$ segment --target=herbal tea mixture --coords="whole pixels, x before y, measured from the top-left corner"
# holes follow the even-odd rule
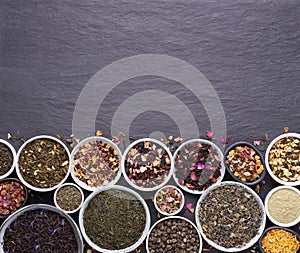
[[[199,217],[202,229],[207,238],[219,245],[226,248],[233,248],[231,247],[239,248],[245,246],[251,239],[257,235],[263,218],[262,214],[263,212],[254,196],[243,187],[236,185],[221,185],[208,193],[200,204]]]
[[[171,168],[171,158],[165,149],[160,145],[156,143],[149,141],[141,141],[132,147],[127,154],[125,158],[125,171],[128,178],[135,184],[140,187],[147,188],[152,188],[163,183],[168,176]]]
[[[67,152],[63,146],[56,141],[49,139],[36,139],[26,145],[20,154],[19,163],[20,172],[25,181],[31,185],[38,188],[50,188],[55,186],[63,180],[67,174],[69,169],[69,157]]]
[[[238,145],[229,151],[226,157],[226,163],[232,173],[243,182],[252,182],[258,179],[263,171],[264,171],[264,167],[260,157],[256,150],[246,145]]]
[[[269,153],[269,157],[268,158],[270,167],[274,175],[280,179],[287,182],[291,182],[300,181],[300,139],[293,137],[284,137],[276,142],[272,147]]]
[[[74,230],[64,217],[54,212],[44,209],[32,209],[17,217],[17,219],[12,222],[5,231],[4,238],[4,244],[3,246],[4,252],[15,253],[34,253],[38,252],[49,253],[59,252],[60,253],[74,253],[78,252],[78,244],[75,235]]]
[[[175,161],[175,169],[174,173],[179,182],[179,184],[191,190],[203,191],[216,182],[221,176],[221,171],[222,167],[221,158],[217,150],[211,145],[207,143],[196,142],[192,142],[185,145],[179,150],[176,156]]]
[[[25,200],[25,190],[22,184],[19,182],[15,180],[11,179],[5,179],[4,181],[0,182],[0,217],[1,215],[5,216],[10,214],[14,212],[21,207]]]
[[[119,151],[110,144],[96,139],[90,141],[86,143],[81,144],[76,151],[74,155],[73,169],[75,170],[74,175],[86,184],[92,187],[105,186],[115,179],[119,170],[120,159],[119,156]]]
[[[146,213],[143,205],[136,197],[129,193],[121,190],[110,189],[99,193],[93,197],[84,211],[83,218],[83,223],[86,234],[94,244],[104,249],[113,250],[118,250],[127,248],[137,242],[142,235],[146,225]]]

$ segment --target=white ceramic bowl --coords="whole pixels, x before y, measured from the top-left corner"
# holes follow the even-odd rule
[[[75,170],[73,165],[74,161],[74,157],[79,148],[83,145],[92,141],[102,141],[103,143],[107,143],[111,145],[112,148],[118,151],[119,157],[119,170],[114,179],[115,180],[110,181],[107,186],[113,185],[117,183],[120,178],[122,173],[121,169],[122,153],[118,146],[115,143],[105,137],[93,136],[85,139],[84,139],[75,146],[71,154],[71,175],[76,184],[77,184],[84,189],[90,191],[94,191],[99,189],[105,187],[104,185],[96,186],[90,186],[84,182],[74,175]]]
[[[277,182],[283,185],[292,186],[298,186],[300,185],[300,181],[291,182],[287,182],[282,180],[275,175],[274,174],[269,164],[269,157],[270,151],[274,144],[281,139],[287,137],[294,137],[300,140],[300,134],[296,133],[286,133],[278,136],[274,139],[272,141],[268,146],[266,150],[265,157],[265,165],[268,172],[271,177]]]
[[[245,185],[241,183],[229,181],[225,181],[218,184],[216,184],[210,187],[204,192],[200,198],[197,203],[195,214],[196,223],[200,233],[206,242],[210,244],[211,246],[220,251],[227,252],[239,252],[247,249],[254,245],[259,239],[263,233],[265,228],[266,220],[266,215],[264,205],[261,199],[260,198],[252,189]],[[247,190],[257,201],[262,211],[262,219],[259,230],[256,236],[249,241],[244,247],[238,248],[233,247],[231,248],[226,248],[217,244],[213,241],[208,238],[202,228],[201,223],[199,218],[200,206],[203,201],[207,195],[209,193],[215,189],[219,187],[222,187],[226,185],[232,185],[239,186]]]
[[[82,206],[84,201],[84,194],[82,190],[78,185],[71,183],[65,183],[61,185],[55,190],[54,197],[54,203],[57,208],[62,210],[63,211],[67,213],[74,213],[78,211]],[[75,209],[70,211],[65,210],[60,207],[57,202],[57,194],[60,189],[66,186],[72,186],[76,188],[80,193],[82,198],[81,201],[80,205]]]
[[[157,140],[150,138],[144,138],[135,141],[128,146],[124,152],[122,162],[122,172],[125,179],[128,183],[129,184],[136,189],[142,191],[154,191],[160,188],[166,184],[170,179],[172,175],[173,171],[173,162],[172,155],[170,151],[165,144]],[[171,162],[170,169],[168,175],[164,181],[158,185],[154,187],[148,188],[139,186],[131,181],[128,177],[126,173],[125,162],[126,164],[127,155],[128,153],[135,145],[144,141],[148,141],[159,145],[166,151],[169,157]]]
[[[13,160],[11,168],[4,174],[1,177],[0,175],[0,179],[2,179],[8,177],[13,171],[16,165],[16,152],[13,146],[8,142],[6,140],[0,139],[0,143],[2,143],[7,146],[10,150],[11,151]]]
[[[297,193],[299,196],[300,198],[300,192],[297,188],[290,186],[280,186],[273,188],[267,195],[265,199],[265,208],[267,216],[270,220],[270,221],[276,225],[283,227],[290,227],[295,225],[299,223],[300,221],[300,216],[294,221],[290,223],[285,224],[277,221],[271,216],[268,210],[268,202],[273,193],[281,189],[288,189],[293,191]]]
[[[212,185],[219,183],[223,180],[225,173],[226,169],[224,163],[224,159],[223,154],[221,150],[217,145],[210,141],[202,139],[192,139],[190,140],[185,142],[180,145],[176,150],[173,156],[174,171],[173,176],[174,179],[178,186],[185,191],[186,191],[193,194],[201,194],[205,191],[203,189],[202,191],[189,189],[188,187],[184,186],[179,183],[179,179],[176,176],[176,166],[175,168],[176,162],[176,157],[179,151],[188,144],[197,142],[211,145],[217,151],[219,155],[220,161],[222,167],[220,171],[221,175],[218,179],[216,183],[215,183]]]
[[[128,188],[122,186],[114,185],[115,186],[110,186],[104,187],[95,191],[91,194],[88,197],[84,202],[82,208],[80,209],[79,216],[79,226],[84,239],[92,248],[100,252],[105,253],[125,253],[133,251],[141,245],[146,237],[148,232],[150,228],[151,221],[149,208],[148,207],[145,201],[139,194],[132,190]],[[93,198],[95,196],[99,193],[103,191],[112,190],[110,189],[125,191],[123,192],[127,192],[137,198],[142,204],[144,208],[146,216],[146,222],[144,230],[142,235],[137,242],[132,245],[131,246],[124,249],[116,250],[112,250],[104,249],[100,247],[91,241],[89,237],[87,236],[83,222],[83,218],[84,212],[89,203]]]
[[[84,246],[82,237],[80,231],[78,227],[74,221],[69,215],[57,208],[53,206],[45,204],[33,204],[24,207],[20,209],[14,213],[5,220],[1,226],[0,231],[0,252],[5,252],[3,251],[4,239],[4,235],[6,230],[14,220],[15,220],[21,215],[28,211],[38,209],[43,209],[51,211],[56,213],[60,215],[66,219],[74,230],[75,235],[78,245],[78,252],[73,252],[76,253],[83,253],[84,251]]]
[[[35,191],[42,192],[47,192],[51,191],[55,189],[64,183],[68,177],[70,172],[71,167],[71,163],[70,154],[69,150],[65,144],[60,140],[59,139],[52,136],[46,135],[40,135],[29,139],[22,145],[18,151],[17,155],[17,159],[16,168],[17,175],[23,184],[27,187]],[[26,145],[36,140],[40,140],[41,139],[48,139],[54,141],[58,143],[65,149],[69,159],[69,167],[67,172],[64,178],[56,185],[52,187],[46,188],[42,188],[36,187],[28,183],[23,177],[20,171],[19,164],[19,159],[22,152]]]
[[[149,248],[149,238],[152,231],[157,225],[158,224],[165,220],[170,219],[179,219],[187,221],[190,224],[195,228],[198,234],[200,242],[200,247],[198,252],[201,253],[203,245],[201,235],[198,229],[193,222],[192,222],[188,219],[184,217],[180,216],[168,216],[170,217],[166,217],[159,220],[152,226],[147,236],[146,243],[146,249],[147,253],[150,253]]]
[[[183,193],[178,187],[171,185],[167,185],[163,187],[156,191],[154,198],[154,205],[157,211],[163,215],[167,216],[178,215],[176,214],[180,213],[184,206],[185,200],[184,194]],[[182,198],[182,202],[180,207],[176,212],[170,213],[165,212],[158,207],[157,202],[157,197],[161,190],[167,189],[170,188],[175,188],[173,189],[179,192],[177,193],[180,193]]]

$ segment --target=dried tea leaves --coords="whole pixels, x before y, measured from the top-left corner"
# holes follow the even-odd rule
[[[76,151],[74,155],[73,168],[74,172],[74,176],[78,178],[83,182],[89,186],[93,187],[106,186],[115,179],[119,171],[120,158],[119,157],[119,151],[110,144],[99,140],[93,140],[88,142],[81,144]]]
[[[83,224],[87,235],[93,243],[102,248],[110,250],[118,250],[126,248],[137,242],[142,235],[146,224],[146,213],[143,205],[136,197],[129,193],[121,190],[110,189],[99,193],[92,198],[85,210],[83,216]]]
[[[37,252],[50,253],[56,252],[63,253],[74,253],[78,252],[78,245],[74,230],[67,220],[62,216],[52,211],[41,209],[32,209],[17,217],[6,230],[3,238],[4,242],[3,248],[4,252],[15,253],[33,253]]]
[[[268,161],[271,169],[274,175],[280,179],[286,182],[293,182],[300,181],[300,139],[291,136],[289,137],[285,137],[277,141],[272,147],[269,153]]]
[[[172,218],[161,221],[152,230],[149,236],[149,240],[148,247],[150,253],[163,253],[167,252],[178,253],[198,253],[200,249],[200,241],[198,233],[194,226],[184,219]]]
[[[67,174],[69,169],[69,158],[68,154],[66,150],[61,144],[54,140],[48,139],[36,139],[26,145],[22,151],[20,155],[18,163],[19,163],[20,172],[24,180],[31,185],[38,188],[50,188],[55,186],[63,180]]]
[[[179,184],[191,190],[203,191],[216,182],[221,176],[222,163],[221,162],[222,159],[219,154],[217,150],[211,145],[207,143],[196,142],[192,142],[185,145],[179,150],[176,156],[175,163],[175,175],[178,180]]]
[[[13,155],[9,147],[3,143],[0,143],[0,176],[5,175],[11,168],[13,164]]]
[[[239,178],[242,182],[251,182],[256,181],[264,170],[264,167],[260,155],[256,151],[256,150],[246,145],[238,145],[231,149],[228,153],[226,157],[226,163],[228,167],[235,177]]]
[[[82,195],[80,191],[75,186],[71,185],[66,185],[64,186],[63,186],[57,191],[56,198],[57,205],[62,209],[66,211],[72,211],[76,209],[81,205],[82,199]]]
[[[163,183],[167,178],[169,174],[171,167],[171,158],[165,149],[160,145],[156,143],[149,141],[141,141],[132,147],[127,154],[125,160],[125,173],[132,183],[140,187],[145,188],[153,188]]]
[[[257,235],[263,218],[263,211],[254,196],[243,187],[236,185],[221,185],[208,193],[200,204],[199,218],[202,229],[207,238],[219,245],[226,248],[240,248],[246,245],[251,239]]]

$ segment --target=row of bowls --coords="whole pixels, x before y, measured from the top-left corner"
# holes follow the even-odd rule
[[[223,182],[213,186],[206,190],[204,194],[198,200],[195,213],[196,226],[189,220],[180,216],[172,216],[163,218],[158,221],[151,227],[151,221],[149,209],[144,199],[135,191],[122,186],[117,185],[104,187],[95,191],[91,194],[88,197],[84,202],[79,214],[79,229],[70,216],[57,208],[49,205],[37,204],[24,207],[17,211],[7,219],[3,223],[0,230],[0,245],[4,245],[4,237],[5,231],[13,221],[25,212],[37,208],[46,209],[58,213],[67,219],[70,223],[74,230],[78,244],[79,249],[78,253],[83,253],[83,243],[82,236],[88,244],[99,252],[108,253],[124,253],[134,251],[146,238],[146,247],[147,253],[150,253],[149,244],[148,244],[151,231],[160,223],[168,219],[183,219],[192,224],[198,233],[200,242],[199,249],[199,253],[202,252],[202,238],[215,248],[223,252],[239,252],[247,249],[254,245],[259,240],[260,240],[259,244],[261,249],[261,252],[264,253],[261,247],[261,241],[267,231],[274,228],[279,228],[291,232],[300,240],[299,236],[295,231],[280,227],[274,227],[265,229],[266,219],[266,208],[257,194],[249,187],[237,182]],[[205,196],[218,187],[226,186],[227,185],[233,185],[242,187],[251,194],[253,195],[262,211],[262,217],[258,232],[247,244],[239,248],[226,248],[219,245],[214,242],[207,237],[205,231],[203,231],[200,220],[198,215],[200,211],[200,205],[204,202]],[[144,230],[140,238],[132,245],[127,248],[119,250],[114,250],[114,251],[102,248],[95,244],[86,233],[83,218],[84,213],[86,208],[95,196],[103,191],[111,190],[112,189],[120,190],[131,194],[142,203],[145,211],[146,219]]]
[[[290,182],[283,181],[273,174],[272,169],[270,168],[268,159],[270,150],[275,143],[282,138],[292,136],[300,140],[300,134],[292,133],[286,133],[275,138],[269,145],[266,151],[265,160],[256,147],[249,143],[245,142],[239,142],[234,144],[227,149],[224,156],[219,147],[210,141],[199,139],[190,140],[180,145],[175,152],[173,156],[168,148],[160,141],[148,138],[141,139],[134,142],[127,147],[123,155],[117,145],[110,140],[103,137],[90,137],[85,139],[75,146],[71,154],[65,144],[60,140],[54,137],[42,135],[30,139],[23,144],[17,153],[10,143],[4,140],[0,140],[3,143],[10,148],[14,158],[13,164],[10,170],[5,174],[0,177],[0,179],[4,178],[10,175],[16,166],[16,171],[19,178],[27,187],[36,191],[44,192],[53,190],[58,187],[63,183],[64,183],[70,172],[74,181],[81,187],[89,191],[93,191],[100,187],[94,187],[88,185],[75,176],[73,165],[74,160],[74,156],[81,146],[86,143],[97,140],[107,143],[115,150],[117,150],[120,161],[119,166],[119,170],[114,179],[107,184],[110,185],[115,185],[123,173],[125,179],[130,185],[138,190],[145,191],[153,191],[159,189],[168,182],[172,175],[179,186],[184,190],[193,194],[202,194],[204,191],[192,190],[180,184],[178,179],[173,172],[177,155],[186,145],[197,142],[211,145],[218,153],[222,164],[221,175],[218,179],[218,182],[222,181],[225,173],[225,167],[233,178],[242,183],[248,185],[252,185],[256,184],[264,178],[266,172],[264,169],[258,179],[252,182],[243,182],[237,177],[235,177],[233,173],[226,164],[226,157],[229,151],[239,145],[244,145],[249,147],[255,151],[260,158],[264,166],[272,178],[279,183],[284,185],[295,186],[300,185],[300,181]],[[18,161],[21,153],[24,148],[29,143],[35,140],[39,140],[40,139],[50,139],[62,145],[68,154],[69,158],[69,169],[67,174],[59,184],[49,188],[38,188],[28,183],[23,177],[20,172]],[[125,172],[126,168],[125,164],[128,152],[130,152],[133,147],[140,143],[147,141],[155,144],[160,145],[171,159],[171,164],[168,176],[166,177],[164,181],[154,187],[142,187],[136,184],[131,180],[128,177]]]

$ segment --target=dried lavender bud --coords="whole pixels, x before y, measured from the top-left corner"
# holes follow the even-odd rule
[[[255,197],[244,187],[237,185],[220,185],[208,193],[200,204],[200,207],[198,215],[202,230],[208,239],[221,246],[227,248],[239,248],[243,247],[253,238],[257,235],[263,219],[263,211]]]
[[[200,249],[201,245],[199,235],[195,227],[191,223],[186,220],[177,218],[178,217],[174,217],[163,220],[155,225],[155,227],[151,230],[148,241],[148,248],[150,253],[170,252],[175,253],[198,253]]]

